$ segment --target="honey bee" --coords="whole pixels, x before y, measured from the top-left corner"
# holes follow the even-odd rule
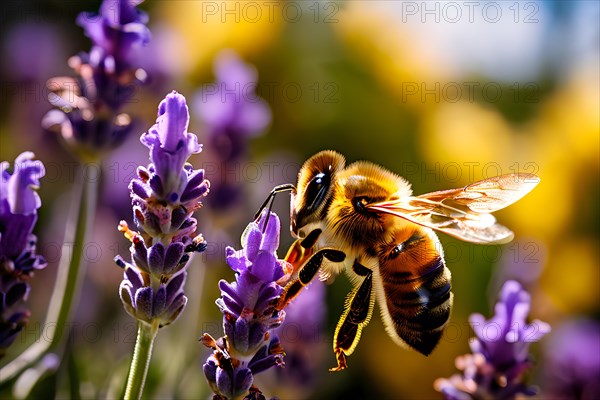
[[[281,311],[319,273],[322,280],[346,270],[354,287],[346,299],[345,308],[335,330],[333,344],[337,365],[329,371],[340,371],[347,367],[346,357],[352,354],[358,344],[362,329],[369,323],[376,298],[386,330],[393,341],[402,346],[411,348],[428,356],[437,345],[450,316],[453,300],[451,289],[451,274],[444,261],[443,250],[434,229],[470,243],[495,244],[510,242],[514,235],[509,229],[497,223],[491,213],[517,201],[537,185],[539,178],[532,174],[518,173],[485,179],[462,188],[439,191],[413,197],[410,184],[403,178],[373,163],[361,161],[346,166],[344,157],[335,151],[322,151],[307,160],[300,169],[297,185],[288,184],[275,187],[261,207],[257,215],[272,202],[277,193],[291,191],[291,233],[296,239],[285,258],[298,273],[285,287],[276,308]]]

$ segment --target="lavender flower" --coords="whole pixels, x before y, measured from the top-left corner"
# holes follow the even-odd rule
[[[253,375],[276,365],[283,365],[283,350],[276,335],[270,331],[279,326],[285,317],[285,312],[275,310],[276,302],[283,289],[278,283],[289,277],[290,267],[285,261],[277,258],[276,250],[279,244],[280,223],[276,214],[264,212],[258,222],[249,223],[242,237],[242,250],[236,251],[230,247],[226,248],[227,263],[236,273],[236,281],[231,283],[221,280],[219,284],[221,296],[216,302],[224,316],[223,323],[226,336],[216,341],[206,334],[201,339],[206,346],[213,348],[214,352],[204,365],[204,373],[217,398],[233,399],[244,395],[252,387]]]
[[[51,111],[44,117],[43,126],[47,129],[57,130],[69,145],[73,147],[83,158],[89,158],[116,147],[123,142],[132,129],[131,117],[118,111],[133,97],[136,86],[145,81],[145,72],[139,68],[138,53],[141,46],[147,44],[151,35],[145,24],[147,20],[146,14],[134,8],[136,3],[129,0],[103,0],[99,16],[92,13],[81,13],[77,19],[77,23],[84,28],[86,35],[92,39],[93,45],[89,53],[83,52],[69,60],[69,64],[77,74],[78,78],[60,77],[50,79],[47,83],[48,88],[52,93],[48,99],[56,109]]]
[[[276,366],[283,366],[283,351],[277,334],[269,335],[268,343],[260,348],[248,363],[231,356],[232,347],[225,336],[215,341],[210,335],[204,334],[201,340],[204,345],[214,350],[203,366],[203,371],[211,389],[215,394],[214,399],[237,399],[245,395],[245,399],[264,398],[259,389],[253,386],[254,375]]]
[[[217,80],[216,84],[203,91],[198,98],[198,109],[200,117],[209,129],[210,140],[221,150],[226,151],[223,158],[237,158],[245,147],[246,138],[256,136],[263,132],[269,124],[271,119],[270,109],[264,100],[257,96],[255,92],[257,81],[257,72],[255,68],[243,62],[236,53],[230,50],[225,50],[216,57],[214,74],[215,73]]]
[[[159,105],[157,122],[140,139],[150,150],[150,156],[154,165],[155,173],[150,188],[159,199],[171,202],[194,202],[199,190],[197,183],[204,181],[204,171],[200,169],[196,172],[183,166],[190,155],[201,151],[196,135],[187,132],[189,121],[189,113],[184,97],[174,92],[163,101]]]
[[[127,263],[121,257],[116,257],[117,264],[126,270],[120,288],[120,295],[126,311],[138,320],[151,323],[158,321],[160,326],[165,326],[175,321],[188,302],[183,292],[187,267],[190,256],[186,253],[205,250],[206,244],[202,235],[196,235],[197,220],[191,216],[201,205],[200,199],[208,194],[209,182],[204,178],[204,170],[195,170],[186,161],[191,154],[200,152],[201,148],[194,134],[187,132],[189,116],[185,98],[174,91],[166,96],[158,108],[157,123],[141,137],[142,143],[149,147],[152,163],[146,168],[138,167],[138,178],[134,178],[129,185],[132,201],[134,218],[140,232],[132,231],[123,220],[118,228],[132,241],[131,252],[132,263]]]
[[[470,322],[477,337],[470,340],[470,345],[473,353],[457,358],[456,367],[464,371],[464,375],[455,375],[448,379],[438,379],[434,385],[436,389],[444,394],[447,399],[479,399],[483,398],[514,399],[518,394],[530,396],[536,393],[535,389],[522,383],[523,373],[532,366],[528,351],[529,343],[537,341],[550,331],[550,325],[535,319],[530,325],[525,322],[530,308],[530,296],[517,281],[507,281],[501,289],[501,298],[495,307],[495,316],[488,320],[479,314],[471,315]]]
[[[148,15],[134,7],[143,1],[121,0],[104,0],[100,8],[100,14],[84,12],[77,17],[77,24],[84,28],[85,34],[94,42],[90,58],[96,63],[103,63],[118,73],[137,68],[138,64],[135,52],[143,45],[148,43],[151,35],[149,30],[145,25],[148,21]]]
[[[234,348],[242,355],[253,354],[264,344],[266,332],[280,325],[285,313],[279,313],[274,310],[276,300],[283,290],[276,282],[285,275],[285,261],[277,259],[276,250],[279,244],[279,235],[280,223],[278,218],[273,212],[267,224],[267,213],[263,213],[258,223],[250,223],[242,236],[242,250],[236,251],[230,247],[226,247],[226,259],[228,264],[237,274],[236,281],[231,283],[221,280],[219,286],[222,296],[216,303],[224,316],[224,330]],[[260,226],[267,225],[262,233]]]
[[[215,62],[216,84],[207,86],[196,98],[197,111],[206,127],[208,135],[208,142],[211,152],[218,156],[217,162],[220,167],[220,171],[228,171],[235,170],[244,159],[250,138],[256,137],[264,131],[271,121],[271,112],[266,102],[256,95],[257,73],[256,69],[242,61],[236,53],[231,50],[227,50],[220,53]],[[239,183],[228,180],[228,175],[223,172],[219,176],[211,177],[213,184],[213,194],[210,200],[212,208],[224,210],[228,209],[241,198],[241,189]]]
[[[30,152],[25,152],[16,157],[13,174],[8,173],[9,163],[5,161],[0,164],[0,316],[0,358],[4,355],[6,350],[14,341],[17,335],[27,323],[29,312],[21,307],[21,303],[27,299],[30,289],[28,281],[33,275],[35,270],[46,268],[46,261],[41,255],[35,255],[36,237],[32,232],[37,220],[37,210],[41,205],[41,201],[36,191],[39,186],[39,179],[45,175],[44,165],[39,161],[34,161],[34,155]]]
[[[596,321],[588,319],[580,319],[566,322],[560,325],[552,334],[546,342],[544,348],[545,359],[543,375],[545,384],[543,393],[545,398],[556,399],[576,399],[589,400],[596,399],[600,391],[600,324]]]

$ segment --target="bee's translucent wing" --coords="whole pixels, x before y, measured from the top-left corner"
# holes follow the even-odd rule
[[[397,216],[418,224],[440,231],[465,241],[481,244],[504,243],[511,241],[514,235],[509,229],[497,223],[494,217],[490,213],[509,206],[521,198],[535,187],[539,182],[539,178],[533,174],[518,173],[489,178],[472,184],[460,189],[452,189],[430,193],[415,197],[411,196],[369,205],[369,209]]]
[[[512,204],[520,199],[534,188],[539,183],[540,179],[535,175],[526,173],[518,173],[494,177],[473,183],[461,189],[454,189],[435,192],[418,196],[419,199],[424,199],[452,207],[461,206],[466,207],[471,211],[477,213],[490,213],[506,207]]]

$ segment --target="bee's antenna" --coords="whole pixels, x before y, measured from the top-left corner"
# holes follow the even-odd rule
[[[271,212],[274,201],[275,196],[271,197],[271,202],[270,200],[269,204],[265,220],[264,225],[262,229],[263,233],[265,232],[267,227]]]
[[[293,184],[285,184],[274,187],[267,198],[263,203],[260,208],[257,212],[254,217],[255,221],[259,219],[260,216],[268,204],[268,209],[265,221],[263,228],[263,232],[265,231],[268,224],[269,219],[275,197],[278,193],[286,191],[290,191],[294,192],[297,190]]]
[[[293,184],[282,184],[274,187],[268,196],[259,209],[255,214],[254,218],[255,222],[260,216],[269,203],[273,201],[276,194],[281,192],[290,191],[294,192],[297,190]],[[272,204],[269,207],[269,211],[271,210]]]

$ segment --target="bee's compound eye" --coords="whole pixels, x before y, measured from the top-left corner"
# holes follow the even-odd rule
[[[311,181],[310,181],[306,190],[306,198],[307,208],[309,211],[313,211],[319,207],[325,199],[327,191],[330,185],[331,179],[330,175],[325,173],[319,173],[313,177]]]
[[[393,259],[394,259],[400,255],[403,250],[403,245],[402,243],[393,247],[393,248],[390,253],[390,257]]]

